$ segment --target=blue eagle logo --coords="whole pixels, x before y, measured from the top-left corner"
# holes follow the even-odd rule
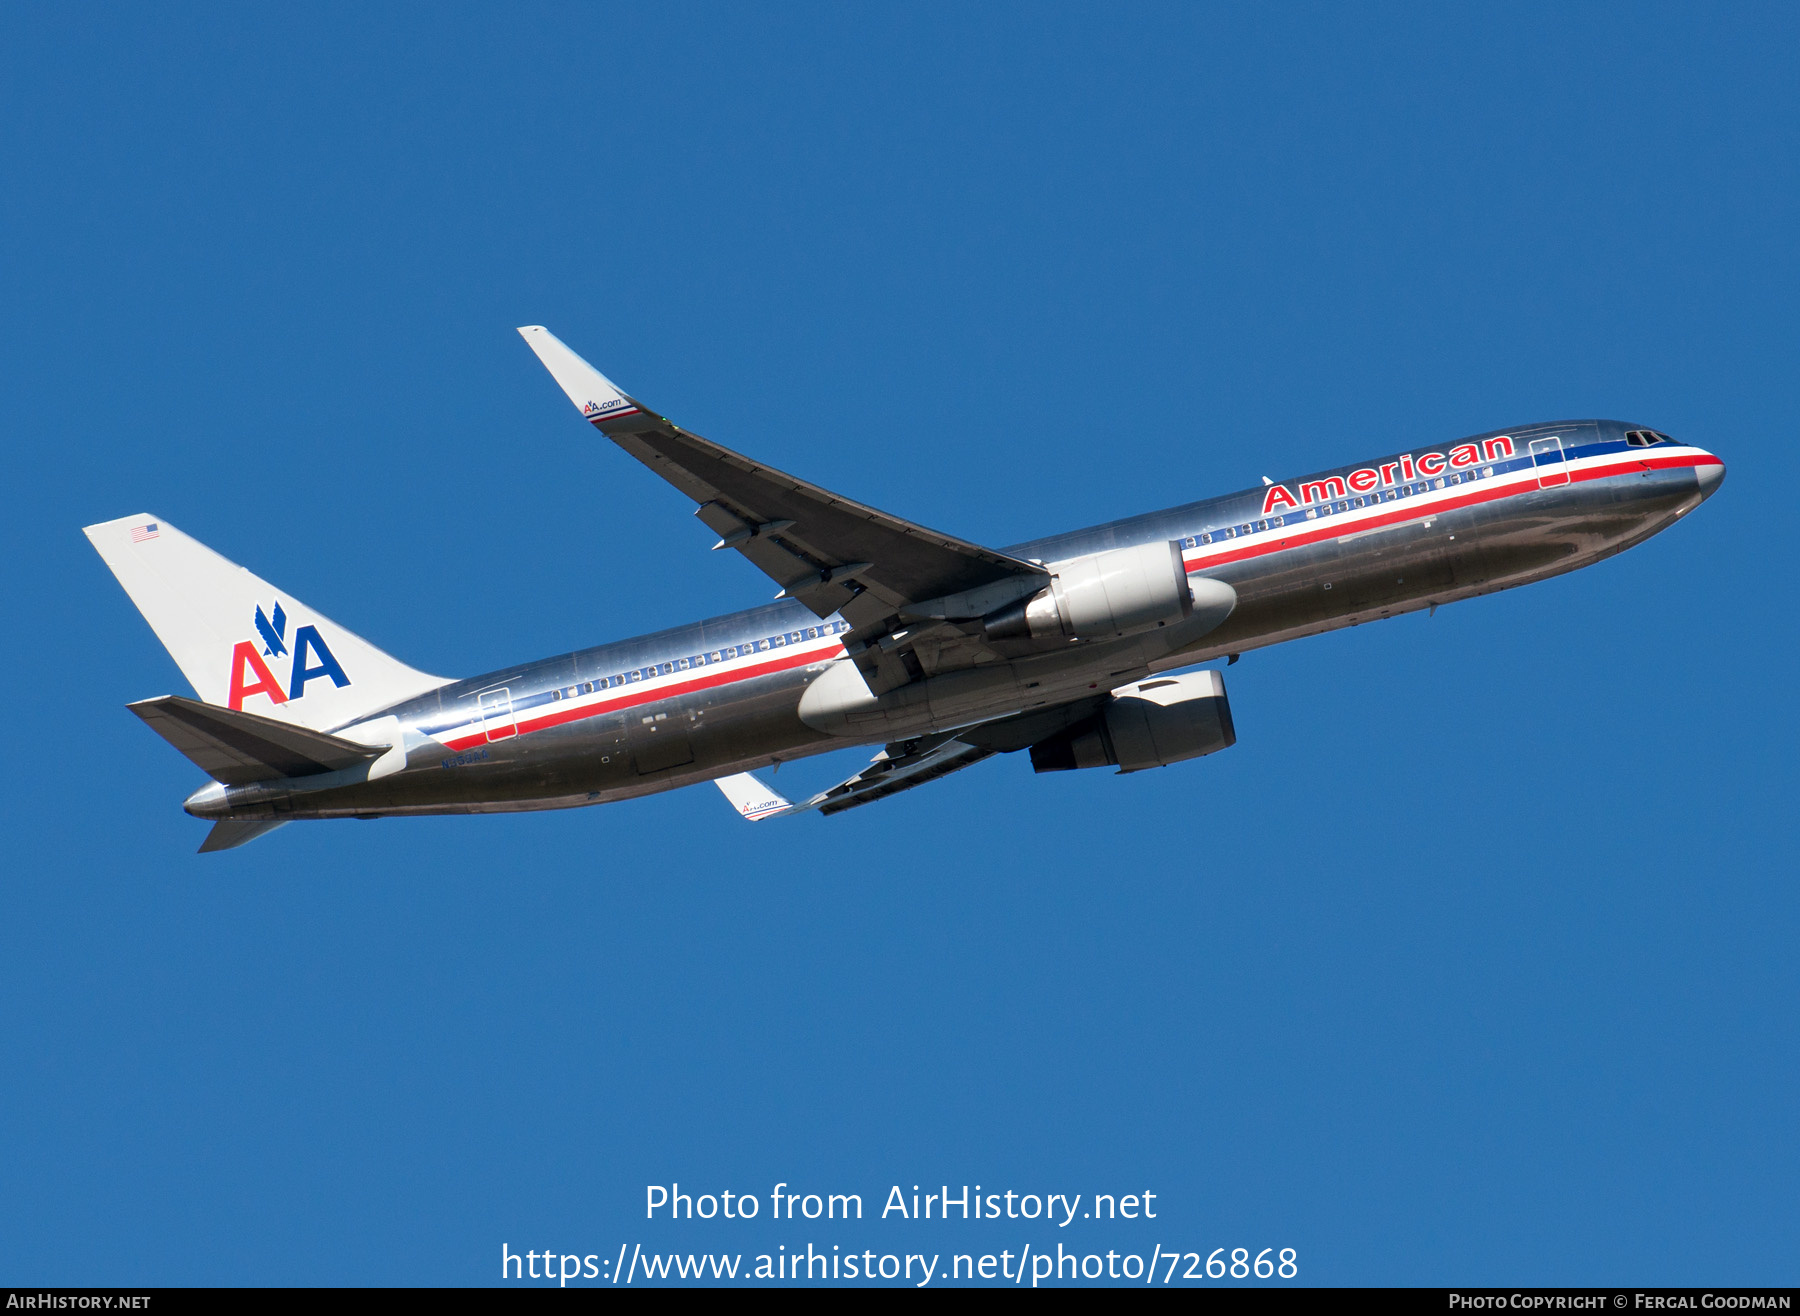
[[[268,618],[259,604],[256,609],[254,619],[255,625],[264,642],[263,654],[273,657],[286,654],[285,636],[287,627],[287,616],[278,600],[273,607],[273,622]]]

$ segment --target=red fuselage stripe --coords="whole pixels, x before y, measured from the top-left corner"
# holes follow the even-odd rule
[[[1221,553],[1203,551],[1183,558],[1189,574],[1227,563],[1246,560],[1327,540],[1366,532],[1418,520],[1449,511],[1539,490],[1539,485],[1532,480],[1440,499],[1421,509],[1415,500],[1397,503],[1393,511],[1342,525],[1310,526],[1282,538],[1279,531],[1271,532],[1271,541]],[[1583,482],[1630,472],[1633,468],[1664,469],[1721,464],[1717,457],[1699,455],[1657,458],[1636,458],[1584,469],[1568,470],[1557,463],[1538,468],[1541,477],[1563,476],[1559,483]]]
[[[843,646],[839,644],[831,648],[793,654],[739,669],[711,672],[685,681],[627,692],[617,697],[518,719],[514,723],[517,734],[524,734],[693,692],[718,687],[832,659],[843,654]],[[448,748],[458,751],[487,742],[486,728],[478,726],[476,730],[442,741]]]

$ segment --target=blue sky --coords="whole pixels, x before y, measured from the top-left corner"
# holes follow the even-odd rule
[[[301,19],[228,8],[9,10],[0,19],[0,379],[7,402],[8,682],[18,702],[3,794],[9,855],[0,889],[0,1283],[494,1283],[500,1246],[614,1255],[621,1242],[679,1250],[1293,1247],[1311,1283],[1794,1283],[1800,1153],[1791,516],[1796,329],[1796,14],[1786,7],[655,6],[320,8]],[[561,815],[298,825],[228,856],[194,856],[205,829],[178,808],[197,774],[122,707],[186,685],[78,532],[87,523],[152,510],[422,669],[460,675],[763,602],[769,583],[708,545],[685,500],[582,426],[512,328],[543,322],[626,387],[697,431],[895,513],[996,545],[1498,426],[1588,414],[1638,420],[1720,451],[1731,475],[1704,510],[1620,559],[1528,589],[1249,655],[1228,674],[1240,741],[1228,754],[1148,774],[1034,776],[1014,757],[841,818],[746,827],[710,787]],[[775,1182],[883,1200],[891,1184],[1159,1194],[1156,1224],[785,1226],[766,1218]],[[765,1194],[758,1222],[645,1223],[645,1184]],[[787,767],[776,783],[803,790],[851,770],[856,754]]]

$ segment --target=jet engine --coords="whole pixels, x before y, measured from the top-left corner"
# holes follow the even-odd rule
[[[989,639],[1100,638],[1128,635],[1185,619],[1194,607],[1179,541],[1164,541],[1090,554],[1050,565],[1051,584],[1034,595],[997,610],[983,619],[984,632]]]
[[[1108,702],[1091,718],[1029,748],[1033,771],[1044,772],[1110,766],[1129,772],[1164,766],[1221,750],[1235,744],[1235,732],[1221,674],[1208,670],[1177,676],[1153,678],[1114,690]]]

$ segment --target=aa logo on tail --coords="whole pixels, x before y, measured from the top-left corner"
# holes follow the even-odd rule
[[[328,675],[338,689],[352,684],[314,625],[298,626],[293,637],[289,680],[285,689],[265,659],[288,655],[287,633],[288,619],[278,600],[269,615],[258,604],[254,614],[254,626],[263,643],[259,654],[257,642],[247,639],[236,643],[231,660],[228,707],[241,711],[247,698],[264,694],[275,706],[304,696],[308,681]]]

